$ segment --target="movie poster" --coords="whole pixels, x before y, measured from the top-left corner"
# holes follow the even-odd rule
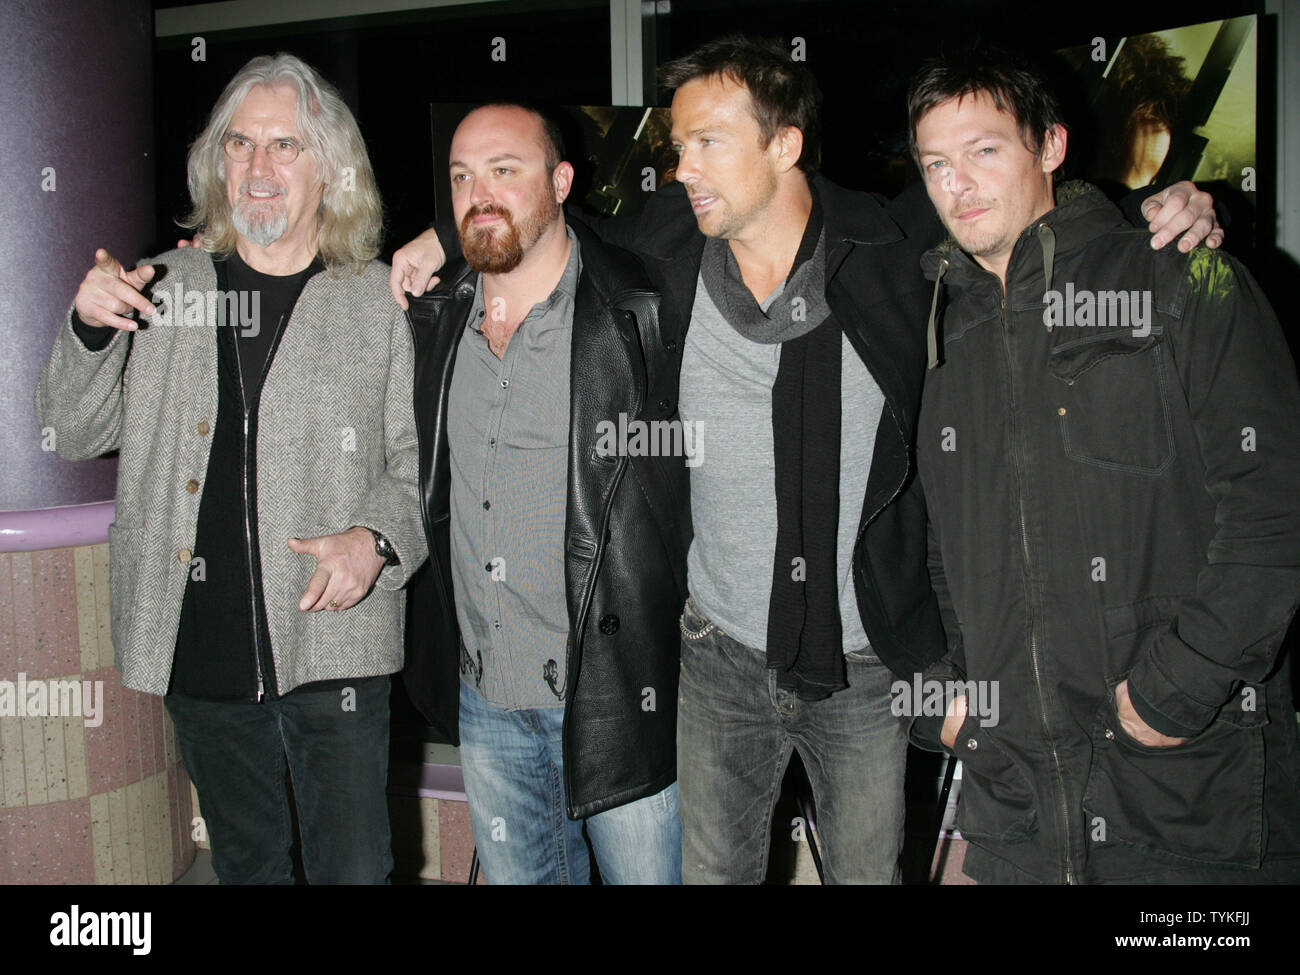
[[[1253,207],[1256,125],[1257,25],[1254,15],[1124,37],[1093,39],[1093,43],[1060,51],[1074,72],[1090,118],[1070,118],[1072,173],[1099,182],[1108,182],[1132,189],[1190,179],[1200,183],[1222,181],[1243,192]]]

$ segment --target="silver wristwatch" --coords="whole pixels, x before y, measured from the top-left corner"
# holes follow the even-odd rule
[[[381,532],[367,526],[356,526],[364,528],[372,534],[375,540],[375,547],[377,555],[383,559],[386,565],[397,565],[400,561],[393,545]]]

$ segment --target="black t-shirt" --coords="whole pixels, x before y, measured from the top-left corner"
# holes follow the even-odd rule
[[[200,502],[191,569],[179,621],[170,692],[200,699],[255,700],[260,657],[265,694],[276,695],[260,580],[260,542],[257,532],[256,432],[261,389],[294,306],[307,280],[323,267],[317,260],[301,272],[285,276],[268,275],[252,269],[235,253],[216,266],[223,307],[240,309],[236,319],[212,329],[218,352],[218,408],[211,426],[212,443]],[[267,540],[266,544],[285,544],[285,539]]]
[[[225,262],[228,290],[239,296],[240,320],[235,327],[238,360],[244,392],[245,409],[251,409],[258,399],[270,356],[278,340],[281,323],[287,320],[306,281],[323,267],[317,260],[300,272],[285,276],[264,274],[248,266],[236,252]]]
[[[207,472],[201,491],[193,555],[179,622],[169,693],[210,700],[256,700],[258,667],[255,647],[260,651],[265,695],[277,697],[260,582],[260,549],[256,512],[256,433],[261,389],[299,295],[309,278],[324,268],[319,259],[295,275],[277,276],[258,272],[233,253],[224,261],[214,261],[222,298],[216,307],[235,313],[232,319],[208,324],[218,351],[218,404],[216,417],[207,422],[207,434],[191,433],[212,438]],[[88,325],[73,314],[72,329],[89,351],[101,351],[114,336],[111,328]],[[309,683],[293,693],[332,690],[359,680],[345,679]],[[251,446],[244,454],[245,417]]]

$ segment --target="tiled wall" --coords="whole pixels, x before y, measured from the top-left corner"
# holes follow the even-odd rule
[[[108,545],[0,554],[0,681],[61,679],[103,681],[102,725],[88,728],[81,717],[0,717],[0,883],[168,883],[186,871],[195,857],[191,826],[198,810],[180,760],[173,728],[159,698],[124,689],[112,664],[108,609]],[[465,803],[395,794],[389,797],[398,878],[465,882],[473,846]],[[942,858],[942,883],[970,882],[960,873],[965,844],[956,841]],[[809,867],[802,882],[816,882]]]
[[[82,717],[0,717],[0,883],[169,883],[193,863],[191,789],[181,765],[173,728],[159,697],[124,689],[119,683],[109,635],[107,543],[83,547],[0,554],[0,681],[75,680],[103,681],[102,724],[89,728]]]

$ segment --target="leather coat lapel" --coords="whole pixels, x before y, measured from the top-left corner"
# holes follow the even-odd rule
[[[449,519],[450,493],[449,449],[447,431],[448,403],[452,373],[464,323],[474,294],[473,272],[462,265],[447,292],[411,301],[409,314],[415,351],[415,372],[414,376],[416,423],[419,432],[420,470],[427,473],[421,479],[425,513],[432,513],[436,523]]]
[[[581,633],[609,504],[629,459],[620,453],[602,458],[595,449],[607,423],[616,431],[640,415],[645,397],[645,367],[635,320],[629,313],[617,309],[595,288],[588,252],[584,251],[584,268],[575,299],[571,349],[571,406],[568,473],[570,487],[566,517],[566,584],[570,615],[575,633]]]

